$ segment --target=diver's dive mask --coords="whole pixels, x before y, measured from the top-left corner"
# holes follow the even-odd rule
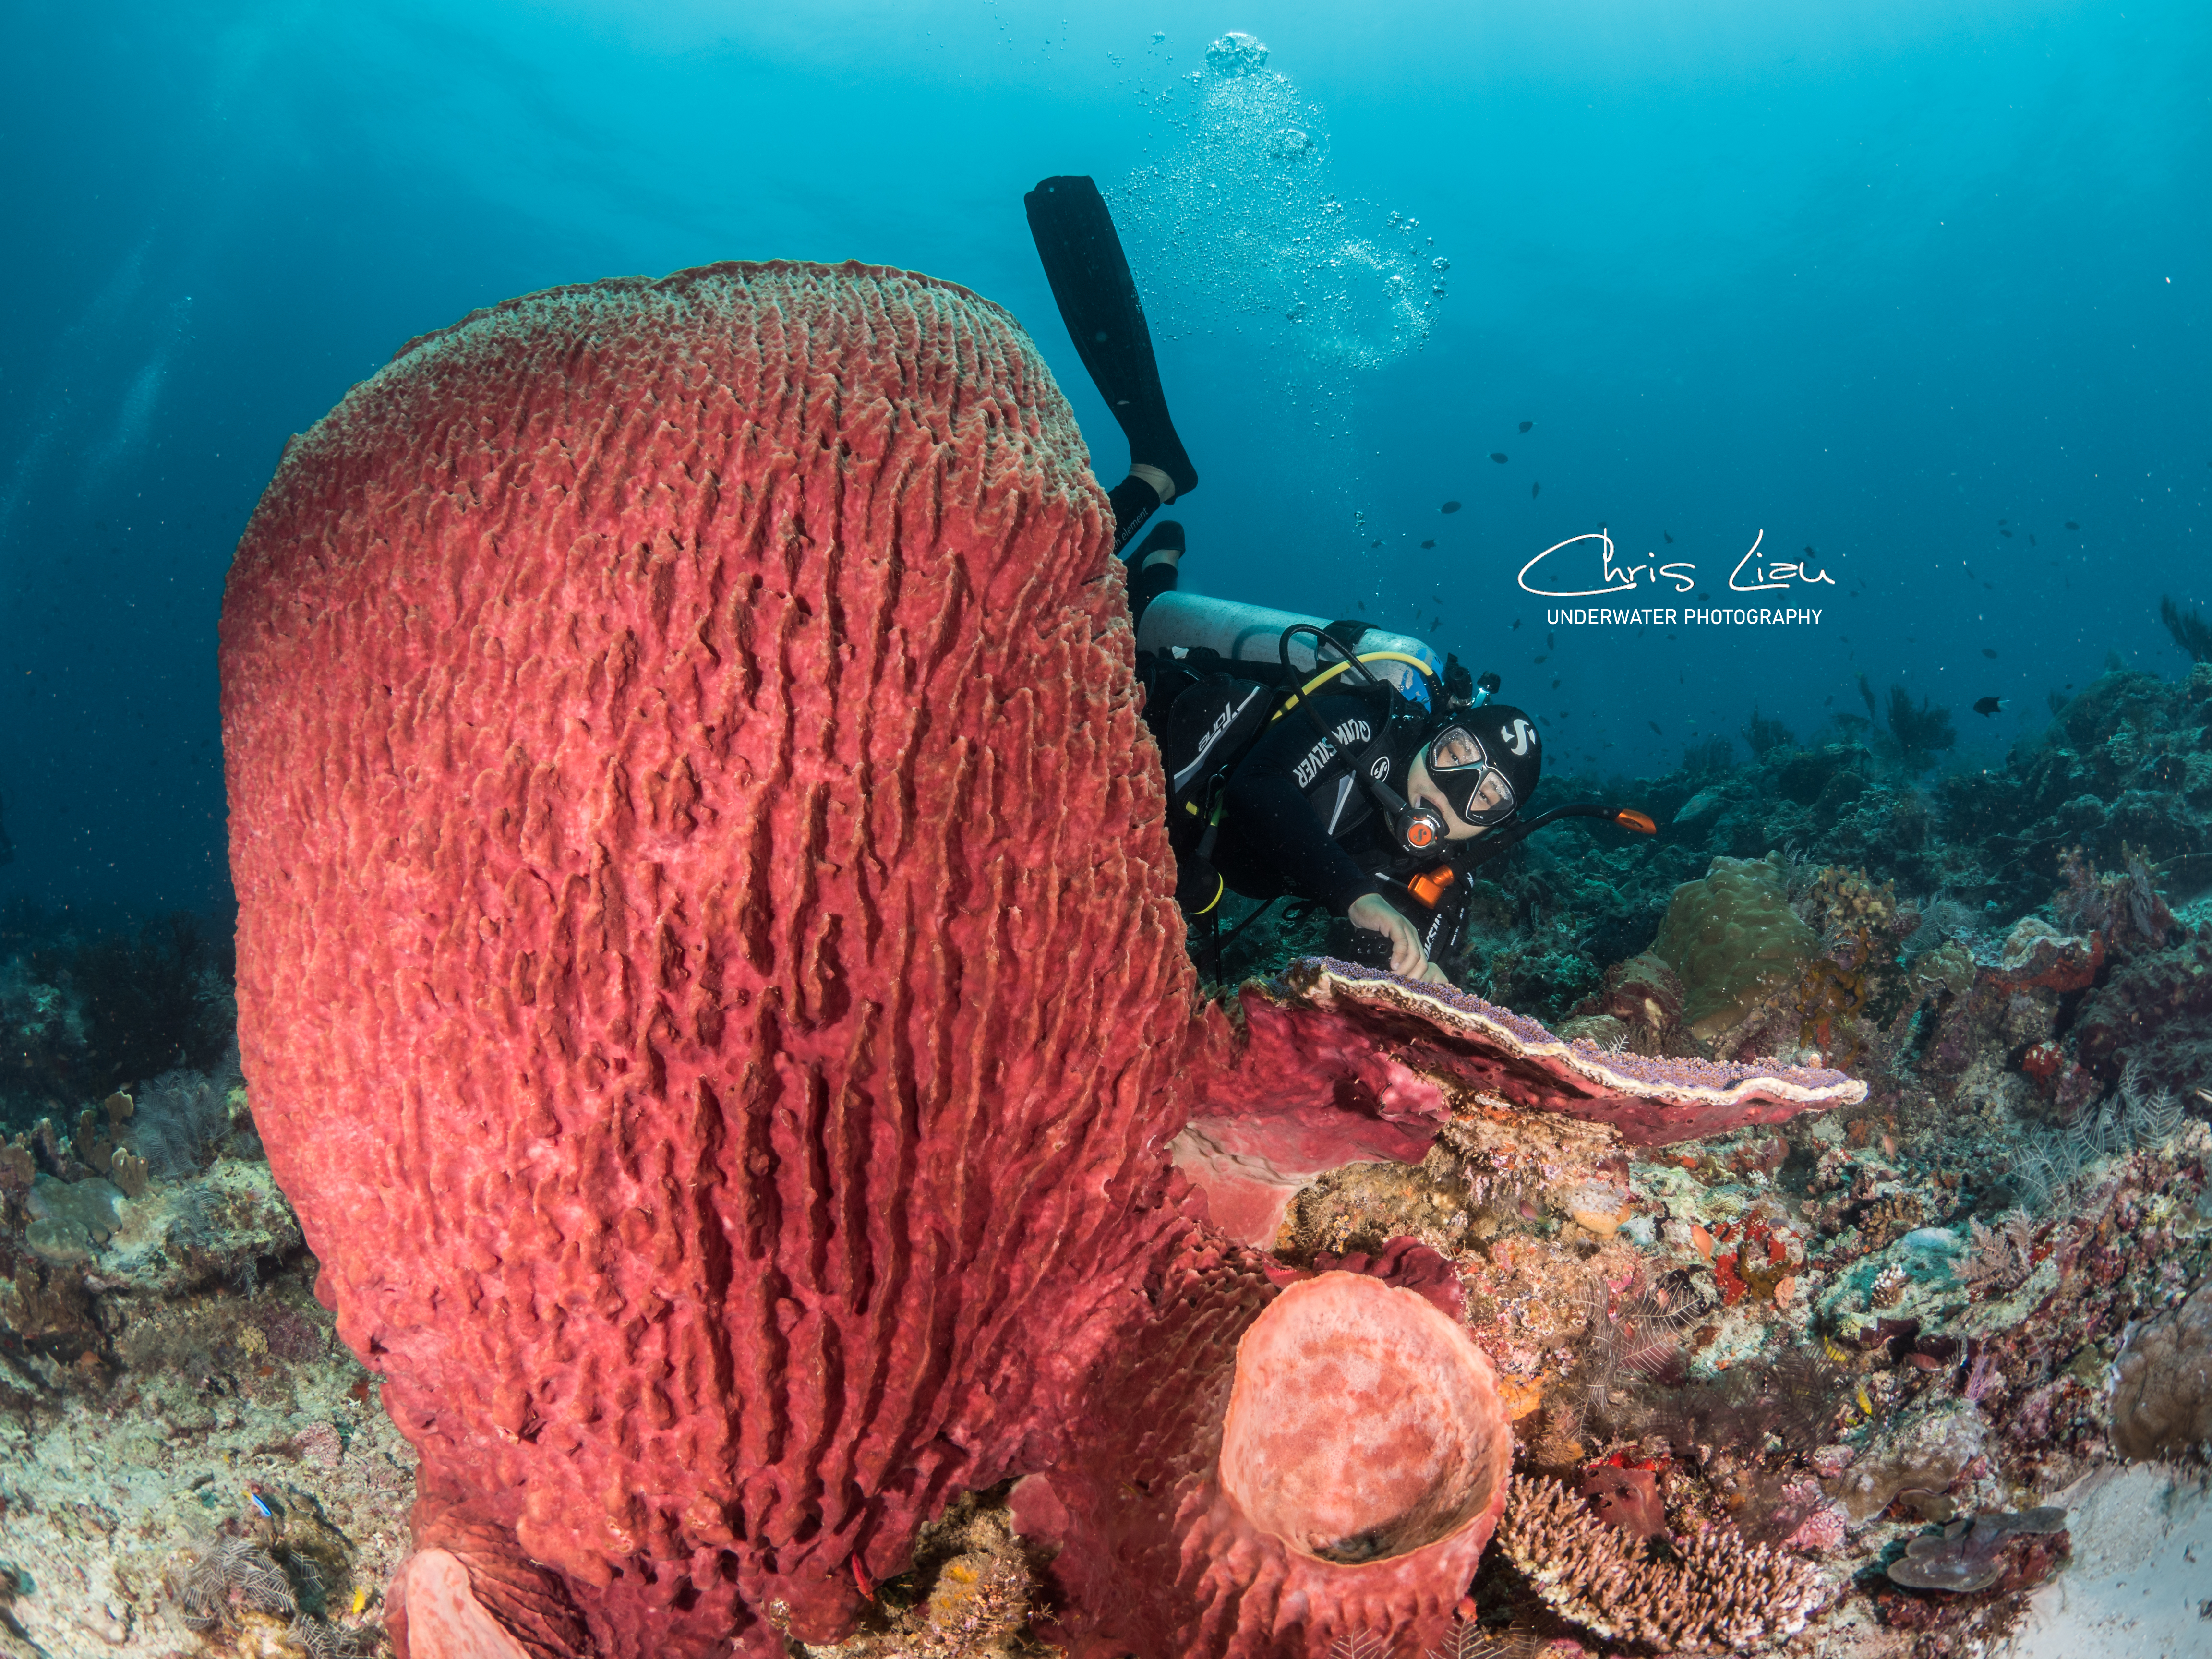
[[[1466,721],[1455,721],[1430,739],[1426,755],[1430,776],[1452,811],[1480,830],[1499,824],[1520,811],[1520,794],[1512,774],[1526,769],[1493,763],[1488,748]]]

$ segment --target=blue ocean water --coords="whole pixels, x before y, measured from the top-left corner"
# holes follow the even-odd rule
[[[1036,334],[1113,483],[1127,457],[1060,326],[1023,219],[1022,192],[1044,174],[1088,172],[1107,190],[1152,317],[1165,382],[1203,484],[1174,510],[1191,531],[1187,587],[1416,631],[1483,669],[1544,723],[1555,769],[1584,769],[1620,794],[1759,709],[1807,737],[1858,703],[1857,674],[1951,707],[1962,737],[1944,765],[1987,767],[2048,720],[2046,696],[2121,663],[2172,676],[2189,665],[2156,617],[2160,594],[2199,605],[2212,427],[2206,303],[2212,20],[2192,4],[1865,3],[1250,4],[1209,9],[1018,3],[311,4],[18,5],[0,64],[13,255],[0,270],[0,808],[13,848],[0,896],[92,914],[227,906],[214,629],[229,552],[282,447],[410,337],[534,288],[738,258],[864,258],[952,278],[1007,305]],[[1603,532],[1621,569],[1677,561],[1691,577],[1577,605],[1819,609],[1817,623],[1557,624],[1516,574],[1547,546]],[[1537,567],[1559,589],[1608,586],[1586,540]],[[1733,596],[1753,545],[1803,570]]]

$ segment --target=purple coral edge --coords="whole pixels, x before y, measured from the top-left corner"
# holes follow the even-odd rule
[[[1563,1040],[1538,1022],[1457,989],[1411,981],[1389,972],[1324,957],[1310,957],[1295,962],[1288,972],[1315,976],[1360,999],[1369,988],[1387,992],[1393,1001],[1443,1029],[1502,1042],[1520,1056],[1563,1065],[1599,1088],[1679,1103],[1734,1103],[1750,1093],[1767,1094],[1808,1105],[1843,1105],[1864,1098],[1866,1083],[1834,1069],[1608,1054],[1583,1040]]]

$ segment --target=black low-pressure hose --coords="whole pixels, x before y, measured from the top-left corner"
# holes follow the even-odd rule
[[[1468,870],[1505,853],[1537,830],[1565,817],[1592,817],[1607,819],[1636,834],[1656,834],[1656,826],[1647,815],[1632,809],[1617,809],[1597,803],[1579,803],[1556,807],[1528,820],[1511,824],[1461,846],[1466,850],[1455,852],[1455,861]]]

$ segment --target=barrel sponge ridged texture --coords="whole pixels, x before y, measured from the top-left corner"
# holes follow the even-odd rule
[[[698,1651],[777,1601],[799,1635],[842,1629],[854,1601],[850,1558],[895,1571],[915,1525],[947,1496],[1058,1455],[1066,1392],[1093,1366],[1178,1218],[1160,1146],[1180,1126],[1167,1087],[1191,1007],[1156,759],[1143,732],[1109,515],[1066,404],[1013,319],[963,289],[884,268],[776,263],[556,289],[501,305],[414,343],[290,447],[238,548],[222,617],[222,706],[239,927],[240,1044],[257,1119],[352,1348],[386,1376],[386,1402],[421,1453],[430,1512],[510,1531],[528,1559],[561,1574],[604,1653]]]

